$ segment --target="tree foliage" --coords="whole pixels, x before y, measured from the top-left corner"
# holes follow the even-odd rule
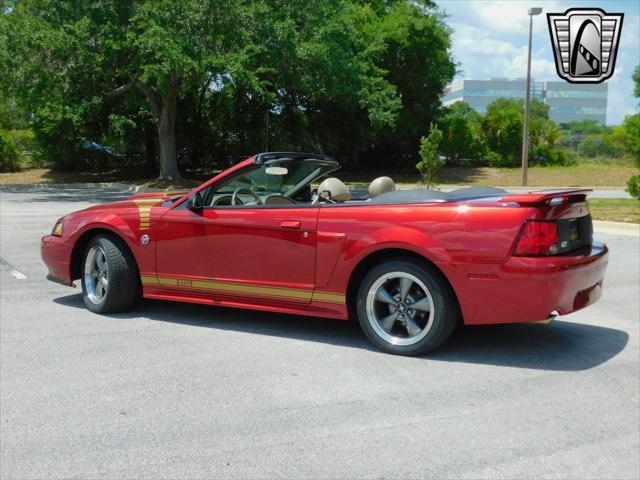
[[[486,115],[482,121],[487,139],[488,150],[486,155],[489,165],[503,167],[512,167],[520,165],[522,148],[522,135],[524,120],[524,109],[523,100],[500,98],[488,105]],[[530,158],[531,164],[547,165],[545,164],[568,165],[575,162],[574,155],[560,146],[562,137],[560,128],[556,123],[549,119],[549,106],[538,99],[532,99],[530,104],[529,145]]]
[[[523,115],[523,110],[522,101],[504,98],[500,98],[488,105],[484,122],[484,128],[487,138],[488,147],[490,151],[489,162],[492,166],[515,166],[520,158],[522,147]]]
[[[9,74],[0,81],[23,109],[33,115],[33,126],[46,158],[57,166],[80,167],[83,160],[77,144],[85,137],[115,146],[130,159],[145,158],[151,167],[159,159],[160,176],[179,176],[178,164],[203,165],[217,158],[242,156],[266,149],[317,150],[356,160],[361,154],[370,157],[413,153],[420,136],[419,126],[432,122],[440,110],[439,96],[456,71],[450,56],[450,33],[437,9],[430,2],[333,0],[329,2],[309,2],[305,0],[206,0],[82,1],[33,0],[13,2],[0,16],[0,34],[12,55],[0,54],[0,63]]]
[[[425,137],[421,138],[419,151],[420,161],[416,164],[416,168],[419,172],[423,182],[429,189],[435,176],[443,165],[438,153],[443,136],[443,133],[433,124],[431,124],[429,134]]]
[[[19,151],[17,145],[13,141],[8,134],[4,132],[0,132],[0,172],[10,172],[19,170]]]
[[[470,105],[465,102],[456,102],[445,109],[438,122],[438,126],[443,133],[443,140],[441,146],[441,153],[453,164],[460,164],[462,160],[467,160],[480,159],[484,158],[486,151],[486,144],[484,134],[482,127],[482,117]]]

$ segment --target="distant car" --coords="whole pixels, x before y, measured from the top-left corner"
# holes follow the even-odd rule
[[[460,318],[468,325],[542,321],[586,307],[599,298],[608,258],[606,245],[592,241],[592,222],[585,198],[588,190],[563,190],[516,194],[490,188],[465,188],[448,193],[424,189],[396,191],[392,179],[383,176],[371,182],[368,199],[353,201],[346,185],[331,175],[340,168],[336,160],[322,155],[294,153],[261,153],[243,161],[189,192],[135,194],[126,200],[87,208],[58,219],[51,235],[43,237],[40,249],[52,280],[68,285],[80,278],[85,305],[91,312],[106,313],[129,309],[141,297],[341,319],[356,317],[369,340],[386,352],[409,355],[425,353],[439,346],[449,337]]]
[[[125,156],[117,153],[113,147],[107,146],[102,145],[94,141],[86,139],[82,139],[78,147],[79,149],[87,152],[91,152],[96,154],[100,154],[113,157],[120,157]]]

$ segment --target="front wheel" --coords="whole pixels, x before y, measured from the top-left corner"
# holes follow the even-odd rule
[[[428,352],[436,348],[449,338],[455,327],[459,316],[456,300],[451,290],[439,273],[409,260],[399,259],[384,262],[373,268],[364,278],[357,295],[357,314],[360,325],[367,336],[375,345],[385,352],[402,355],[416,355]]]
[[[97,313],[109,313],[127,310],[132,307],[140,294],[139,276],[135,260],[122,240],[107,235],[99,235],[90,240],[86,248],[83,260],[83,271],[81,281],[85,306],[91,311]]]

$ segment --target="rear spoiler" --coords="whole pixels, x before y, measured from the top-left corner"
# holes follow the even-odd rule
[[[556,190],[548,190],[536,192],[522,193],[523,194],[512,193],[505,196],[500,199],[501,202],[513,202],[521,204],[535,204],[544,202],[548,200],[550,201],[555,198],[563,199],[570,197],[583,197],[575,200],[580,201],[584,199],[588,193],[592,191],[592,189],[558,189]],[[557,203],[563,203],[562,200]]]

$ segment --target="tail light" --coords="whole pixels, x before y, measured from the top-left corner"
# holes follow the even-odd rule
[[[519,236],[515,251],[515,255],[524,256],[538,256],[553,255],[558,252],[558,229],[556,221],[527,221],[524,225]]]

